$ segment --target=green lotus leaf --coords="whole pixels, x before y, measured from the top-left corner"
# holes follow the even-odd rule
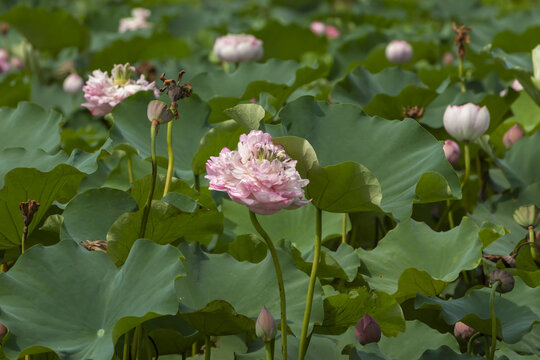
[[[154,33],[149,36],[137,36],[130,39],[119,39],[113,42],[104,48],[94,53],[90,67],[92,69],[100,69],[103,71],[110,71],[114,64],[123,64],[127,62],[133,63],[137,61],[151,59],[164,59],[168,57],[181,58],[189,56],[190,50],[185,40],[181,39],[174,39],[171,35],[163,33]],[[168,74],[175,78],[177,74]]]
[[[351,282],[356,278],[360,264],[358,256],[352,247],[346,243],[342,243],[336,251],[332,251],[322,247],[321,252],[317,276],[321,278],[335,278],[344,279]],[[307,274],[310,274],[313,262],[314,248],[311,249],[311,250],[303,254],[299,251],[293,248],[293,255],[297,268],[303,271]]]
[[[315,236],[315,223],[316,211],[315,207],[309,205],[293,210],[283,210],[271,215],[258,216],[259,221],[274,243],[281,239],[285,239],[289,241],[302,252],[306,252],[313,247]],[[258,235],[249,218],[249,214],[248,209],[244,206],[229,200],[223,200],[222,209],[225,219],[225,232],[237,236],[245,234],[253,234]],[[323,212],[322,217],[323,224],[322,231],[323,240],[333,237],[341,233],[342,214]]]
[[[3,95],[0,99],[0,106],[16,107],[21,102],[30,100],[31,92],[31,88],[30,81],[25,74],[21,73],[8,73],[8,74],[0,78],[0,90]]]
[[[405,319],[401,308],[397,302],[392,296],[380,291],[369,291],[363,288],[352,290],[347,294],[343,293],[326,297],[324,300],[325,315],[323,324],[315,326],[314,333],[327,334],[341,334],[351,327],[354,327],[361,318],[366,314],[372,316],[378,323],[384,335],[390,337],[395,337],[401,332],[405,331]]]
[[[274,267],[269,253],[263,261],[256,264],[245,262],[238,262],[228,254],[209,254],[202,252],[198,244],[181,243],[179,247],[186,260],[184,264],[187,276],[176,281],[176,291],[182,307],[190,309],[194,311],[202,309],[215,300],[222,300],[233,306],[234,310],[239,314],[255,320],[258,316],[263,306],[265,305],[279,323],[280,315],[280,300]],[[300,334],[304,312],[306,294],[308,286],[309,276],[296,268],[289,249],[283,247],[278,244],[277,250],[284,281],[287,304],[287,324],[294,334]],[[316,282],[315,293],[310,321],[310,330],[315,323],[322,323],[323,317],[323,308],[320,283]],[[229,282],[231,274],[234,274],[235,282]]]
[[[60,124],[62,121],[62,116],[54,110],[47,111],[38,105],[27,102],[20,102],[16,109],[4,108],[0,108],[0,117],[2,120],[0,127],[0,151],[9,148],[24,148],[29,150],[40,149],[48,153],[54,153],[59,150],[60,142]]]
[[[55,55],[61,51],[64,47],[76,47],[82,50],[88,47],[90,40],[90,33],[88,28],[68,12],[60,9],[49,10],[44,8],[32,8],[22,5],[11,8],[11,10],[0,15],[0,20],[7,22],[25,36],[28,41],[37,49],[49,51]]]
[[[437,172],[444,178],[443,187],[449,186],[449,193],[456,197],[460,197],[460,185],[456,174],[444,156],[441,143],[423,129],[415,120],[391,121],[364,116],[359,107],[350,104],[334,105],[316,101],[311,97],[305,96],[290,103],[278,114],[289,135],[306,138],[316,152],[320,166],[335,165],[349,160],[364,165],[374,174],[382,189],[382,200],[380,206],[383,211],[392,213],[396,218],[403,219],[410,216],[413,202],[434,201],[432,196],[425,200],[417,197],[416,190],[417,184],[425,172]],[[380,144],[380,139],[385,139],[384,144]],[[441,196],[438,201],[449,197]]]
[[[33,218],[28,231],[29,236],[36,229],[54,200],[66,203],[76,194],[77,188],[84,175],[76,169],[70,166],[61,164],[46,174],[35,169],[18,168],[11,171],[5,176],[5,185],[0,192],[0,249],[6,249],[20,246],[24,224],[22,215],[19,209],[19,203],[30,200],[34,200],[40,203],[39,209]]]
[[[406,117],[405,110],[410,107],[415,107],[424,108],[439,95],[433,90],[415,85],[406,86],[397,96],[391,96],[383,93],[375,95],[367,105],[363,108],[366,113],[372,116],[379,116],[388,119],[402,119]]]
[[[194,174],[198,175],[206,173],[206,163],[210,158],[212,156],[219,156],[220,151],[225,147],[226,147],[232,150],[236,149],[241,134],[246,133],[246,129],[234,120],[227,120],[220,123],[215,127],[209,130],[208,133],[203,136],[199,149],[193,158],[192,165]]]
[[[235,121],[239,124],[243,126],[247,131],[259,129],[260,123],[265,117],[265,111],[263,107],[259,105],[255,104],[240,104],[232,108],[225,110],[225,114]]]
[[[173,149],[175,156],[175,170],[180,177],[192,176],[192,157],[198,151],[200,140],[210,128],[206,123],[209,111],[206,104],[195,96],[181,100],[179,110],[180,118],[175,120],[173,126]],[[150,123],[146,116],[146,111],[148,102],[155,99],[152,92],[142,92],[134,95],[124,100],[113,109],[114,125],[111,135],[115,146],[127,142],[138,150],[142,158],[150,157]],[[167,157],[166,138],[167,129],[162,125],[156,140],[156,151],[158,156]]]
[[[391,338],[383,336],[377,344],[371,344],[361,347],[357,345],[355,358],[352,355],[350,359],[370,359],[364,355],[377,356],[371,359],[397,360],[425,359],[425,352],[429,350],[436,350],[443,346],[449,347],[448,351],[443,351],[446,354],[457,356],[456,352],[460,350],[457,341],[454,336],[448,333],[442,334],[440,332],[417,320],[406,321],[406,331],[401,333],[396,338]],[[343,337],[347,343],[354,344],[358,344],[354,335],[354,328],[351,328]],[[452,357],[447,358],[452,359]]]
[[[388,97],[396,97],[409,86],[414,85],[417,87],[412,89],[417,89],[422,87],[423,85],[419,78],[413,73],[397,67],[388,68],[374,75],[363,67],[359,66],[342,80],[337,83],[331,93],[332,100],[339,103],[345,103],[356,104],[362,106],[366,106],[373,100],[375,100],[373,107],[377,107],[380,101],[374,99],[378,94],[384,94]]]
[[[121,335],[144,321],[163,315],[173,315],[179,310],[174,290],[174,280],[182,274],[182,265],[179,260],[180,252],[171,246],[160,246],[145,240],[138,241],[122,269],[117,268],[103,252],[90,252],[68,239],[50,247],[35,246],[25,253],[8,273],[0,274],[0,321],[10,329],[10,337],[6,340],[4,349],[8,357],[17,358],[26,354],[40,353],[44,348],[54,351],[63,359],[110,359],[114,351],[114,346]]]
[[[384,291],[392,295],[401,302],[409,298],[414,297],[417,292],[433,296],[439,294],[447,285],[458,277],[461,270],[470,270],[477,267],[481,259],[481,242],[478,238],[479,229],[472,221],[465,217],[459,226],[447,232],[435,232],[426,224],[408,220],[400,223],[382,239],[374,250],[368,251],[361,249],[357,250],[364,267],[365,279],[373,289]],[[427,256],[420,256],[420,254],[430,254]]]
[[[515,278],[515,285],[513,290],[501,296],[496,296],[494,302],[495,314],[497,318],[497,336],[502,337],[506,343],[515,343],[531,330],[534,323],[540,322],[540,305],[536,302],[530,300],[539,297],[540,287],[530,288],[519,278]],[[449,324],[453,324],[458,321],[462,321],[476,330],[485,334],[491,334],[491,318],[489,305],[491,289],[486,288],[472,290],[461,298],[447,301],[434,297],[430,298],[420,294],[416,297],[415,308],[433,308],[440,309],[445,320]]]
[[[138,210],[137,204],[133,198],[125,192],[118,190],[107,188],[102,188],[98,189],[90,189],[79,194],[68,203],[63,213],[63,218],[64,230],[69,234],[68,236],[78,242],[89,240],[105,240],[108,231],[118,217],[125,213],[132,212]]]

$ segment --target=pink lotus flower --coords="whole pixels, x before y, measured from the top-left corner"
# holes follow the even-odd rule
[[[63,88],[65,92],[70,93],[75,93],[79,92],[82,88],[84,84],[84,82],[82,78],[77,74],[76,73],[72,73],[66,77],[63,83]]]
[[[454,167],[457,166],[461,153],[460,149],[458,144],[452,140],[448,139],[449,140],[445,140],[443,147],[444,152],[447,159]]]
[[[130,79],[135,72],[135,68],[127,63],[124,65],[114,65],[111,77],[107,73],[100,70],[94,70],[83,88],[87,102],[81,105],[87,108],[96,116],[103,116],[107,114],[119,103],[124,99],[140,91],[146,91],[150,90],[154,91],[155,96],[159,98],[160,92],[156,87],[154,82],[149,83],[142,74],[138,80]]]
[[[257,61],[261,59],[263,55],[263,44],[262,40],[256,38],[255,36],[246,34],[227,34],[229,35],[218,37],[216,40],[213,49],[214,52],[221,61],[231,62],[235,63],[247,61]]]
[[[522,91],[523,89],[523,87],[520,82],[516,79],[514,79],[510,87],[517,92]],[[503,97],[507,94],[508,90],[509,89],[504,89],[500,91],[499,95],[502,97]]]
[[[270,135],[258,130],[253,130],[247,135],[241,135],[237,150],[232,151],[227,148],[223,148],[218,157],[211,157],[206,164],[207,173],[206,178],[210,181],[210,190],[226,191],[231,199],[246,206],[255,213],[264,215],[275,213],[282,209],[295,209],[308,203],[312,200],[302,200],[304,193],[303,189],[310,181],[301,178],[295,167],[297,162],[288,156],[282,146],[274,144]]]
[[[413,50],[411,45],[407,41],[401,40],[394,40],[388,44],[385,50],[385,54],[387,59],[391,62],[396,64],[400,64],[407,63],[412,58],[413,54]]]
[[[506,132],[503,137],[503,142],[504,146],[508,149],[512,147],[516,142],[522,138],[525,134],[524,132],[518,124],[516,124]]]
[[[327,38],[332,39],[338,38],[340,36],[340,32],[336,27],[329,25],[327,25],[325,31]]]
[[[132,17],[122,18],[119,24],[119,32],[123,33],[127,31],[132,31],[149,28],[152,26],[152,23],[148,22],[147,19],[151,14],[150,10],[142,8],[135,8],[131,10]]]
[[[321,35],[324,34],[326,27],[326,26],[323,22],[317,21],[315,21],[310,24],[310,29],[313,33],[317,35]]]
[[[379,325],[376,320],[367,314],[358,321],[355,327],[355,336],[361,345],[365,345],[371,343],[378,342],[381,338],[381,329]]]

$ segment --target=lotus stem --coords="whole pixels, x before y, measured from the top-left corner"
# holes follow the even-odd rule
[[[205,338],[205,360],[210,360],[211,358],[211,341],[210,336],[207,335]]]
[[[131,342],[131,337],[130,339],[131,331],[130,329],[125,335],[124,338],[123,356],[122,359],[125,360],[129,360],[130,358],[130,351],[129,346]]]
[[[347,239],[347,218],[348,214],[346,213],[343,214],[342,223],[342,243],[346,243]]]
[[[133,360],[139,360],[140,356],[140,345],[142,334],[142,325],[140,324],[135,327],[134,337],[132,347]]]
[[[127,161],[128,173],[129,178],[130,188],[133,186],[134,180],[133,168],[132,163],[131,154],[127,154],[126,157]]]
[[[462,188],[464,187],[469,177],[470,171],[470,162],[471,164],[470,157],[470,152],[469,143],[467,142],[465,142],[464,146],[465,166],[465,171],[464,176],[462,180]]]
[[[142,220],[139,234],[139,238],[144,238],[145,236],[146,228],[151,207],[152,200],[154,192],[157,174],[157,167],[155,145],[155,141],[157,126],[158,122],[152,122],[151,131],[151,151],[152,171],[152,175],[150,187],[147,200],[144,207]]]
[[[461,92],[465,92],[466,90],[463,75],[463,61],[462,57],[460,57],[458,70],[458,74],[460,81]]]
[[[303,360],[307,351],[307,341],[309,322],[311,313],[314,290],[317,274],[319,260],[322,240],[322,210],[317,207],[316,218],[316,223],[315,246],[313,262],[306,301],[303,323],[300,340],[299,353],[298,360]]]
[[[287,331],[286,308],[286,299],[283,278],[279,261],[276,250],[269,236],[262,227],[259,222],[257,218],[255,213],[250,210],[249,212],[251,221],[257,232],[262,236],[266,243],[268,247],[274,264],[280,297],[281,313],[281,323],[282,345],[282,359],[285,360],[287,359]]]
[[[473,355],[473,350],[472,348],[474,340],[478,337],[482,335],[480,332],[476,332],[478,333],[473,334],[470,338],[467,345],[467,353]]]
[[[494,360],[496,344],[497,340],[497,325],[495,312],[494,305],[494,299],[496,290],[498,286],[499,282],[495,282],[492,286],[492,289],[490,297],[490,309],[492,325],[491,330],[492,340],[490,352],[489,360]]]
[[[169,191],[171,184],[174,171],[174,152],[172,146],[172,135],[174,119],[168,122],[167,133],[167,139],[166,144],[167,142],[168,162],[168,166],[165,185],[164,190],[163,197],[165,197]]]
[[[450,200],[447,199],[446,201],[448,212],[448,220],[450,229],[453,229],[454,227],[453,213],[452,212],[450,208],[451,207],[451,203]]]
[[[266,360],[273,360],[274,358],[274,344],[275,340],[273,338],[273,340],[265,342],[266,356]]]
[[[535,238],[534,227],[530,226],[529,226],[528,230],[529,234],[530,250],[532,259],[535,261],[536,261],[537,255],[536,257],[535,242]]]

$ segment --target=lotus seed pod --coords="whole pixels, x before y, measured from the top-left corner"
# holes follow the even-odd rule
[[[483,135],[489,127],[490,121],[490,115],[486,106],[481,107],[472,103],[468,103],[464,105],[458,106],[449,105],[446,109],[443,118],[444,126],[447,132],[459,141],[472,141]]]
[[[530,226],[535,227],[540,223],[540,213],[538,208],[534,205],[526,205],[522,206],[515,210],[513,217],[517,224],[525,228],[529,228]]]
[[[367,314],[358,321],[355,327],[355,336],[361,345],[365,345],[371,343],[378,342],[381,338],[381,329],[379,325],[376,320]]]
[[[516,124],[506,132],[503,137],[503,142],[504,146],[508,149],[512,147],[516,142],[522,138],[525,134],[524,132],[518,124]]]
[[[123,85],[127,83],[132,77],[136,73],[136,69],[128,63],[127,63],[123,65],[122,64],[118,64],[114,65],[112,72],[113,79],[114,85]]]
[[[387,59],[391,62],[397,64],[402,64],[408,62],[412,58],[413,52],[412,46],[406,41],[402,40],[394,40],[388,44],[385,50],[385,54]]]
[[[496,290],[501,293],[505,293],[511,291],[514,287],[515,282],[514,278],[511,274],[506,271],[501,269],[497,269],[490,273],[490,283],[493,284],[497,281],[499,284]]]
[[[454,329],[454,334],[457,339],[461,342],[467,342],[470,338],[473,335],[477,332],[476,330],[470,327],[464,323],[460,321],[455,324]]]
[[[277,333],[277,327],[276,322],[270,313],[264,305],[257,319],[256,324],[256,335],[261,338],[265,341],[270,341],[274,339]]]
[[[457,143],[451,140],[445,140],[443,147],[444,152],[447,159],[454,167],[457,166],[461,153],[459,146]]]
[[[149,102],[147,109],[147,115],[150,122],[156,121],[160,124],[166,123],[172,120],[174,115],[170,110],[168,105],[161,101],[157,100],[153,100]]]

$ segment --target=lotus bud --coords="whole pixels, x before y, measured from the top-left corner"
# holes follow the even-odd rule
[[[514,91],[518,92],[523,90],[523,88],[520,82],[516,79],[514,79],[510,86]],[[503,97],[507,94],[508,90],[507,89],[503,89],[499,94],[502,98]]]
[[[214,45],[213,50],[214,52],[221,61],[232,62],[236,63],[246,61],[257,61],[263,57],[263,42],[252,35],[242,34],[228,34],[228,35],[217,38]]]
[[[256,324],[256,335],[261,338],[266,342],[274,339],[277,333],[277,326],[275,321],[271,314],[264,305],[257,319]]]
[[[127,83],[135,73],[136,71],[135,67],[129,65],[131,64],[127,63],[123,65],[118,64],[114,66],[112,72],[114,85],[123,85]]]
[[[340,36],[340,32],[336,27],[329,25],[327,25],[325,31],[327,38],[332,39],[338,38]]]
[[[490,121],[490,115],[486,106],[481,107],[471,103],[466,103],[468,104],[457,106],[449,105],[446,109],[443,118],[444,126],[447,132],[459,141],[473,141],[483,135],[489,127]]]
[[[508,149],[510,148],[519,140],[525,135],[524,132],[518,124],[516,124],[506,132],[503,137],[503,142],[504,146]]]
[[[442,60],[443,64],[443,65],[448,66],[452,65],[454,61],[454,58],[451,52],[446,52],[444,55]]]
[[[4,324],[0,323],[0,340],[1,342],[3,338],[6,334],[8,330]]]
[[[452,140],[447,139],[449,140],[445,140],[445,142],[443,146],[444,153],[446,158],[454,167],[457,166],[461,153],[460,148],[458,144]]]
[[[310,29],[313,33],[317,35],[321,35],[325,33],[325,31],[326,27],[324,23],[319,21],[315,21],[310,24]]]
[[[355,327],[355,336],[361,345],[365,345],[371,343],[378,342],[381,338],[381,329],[379,325],[375,319],[370,316],[366,314],[359,320]]]
[[[172,120],[174,115],[173,114],[166,103],[158,100],[153,100],[149,102],[147,109],[147,113],[148,119],[152,122],[156,121],[159,124],[163,124],[168,122]]]
[[[63,83],[63,88],[65,92],[70,93],[75,93],[80,92],[84,84],[84,81],[78,74],[74,73],[69,75],[65,78],[65,79]]]
[[[463,342],[467,342],[470,338],[473,335],[477,332],[476,330],[470,327],[464,323],[460,321],[456,323],[455,322],[454,330],[454,334],[458,341]]]
[[[498,270],[493,270],[490,274],[490,283],[493,284],[497,281],[499,284],[496,290],[501,293],[505,293],[511,291],[514,287],[515,282],[514,278],[511,274],[506,271],[501,269],[496,269]]]
[[[533,77],[531,77],[531,79],[534,85],[539,89],[540,89],[540,45],[537,45],[532,51],[533,73]]]
[[[513,217],[517,224],[527,229],[527,228],[532,227],[536,227],[540,222],[540,213],[538,208],[534,205],[525,205],[527,206],[522,206],[515,210]]]
[[[4,62],[8,61],[9,57],[9,52],[4,49],[0,48],[0,62]]]
[[[411,59],[413,54],[413,50],[411,46],[407,41],[401,40],[394,40],[388,44],[385,50],[385,54],[387,59],[391,62],[397,64],[402,64],[407,62]]]

